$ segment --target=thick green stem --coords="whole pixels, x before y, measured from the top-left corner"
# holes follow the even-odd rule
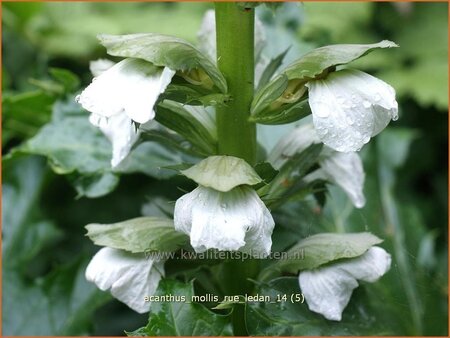
[[[227,80],[228,90],[231,100],[226,107],[217,107],[218,149],[220,154],[236,156],[244,159],[252,166],[256,160],[256,124],[248,122],[254,89],[254,10],[241,10],[236,3],[216,3],[217,61],[220,70]]]
[[[217,61],[219,69],[227,80],[228,90],[231,100],[225,107],[217,107],[216,116],[218,135],[218,148],[219,154],[236,156],[246,160],[249,164],[254,165],[256,160],[256,124],[248,122],[254,91],[254,9],[245,10],[241,9],[234,3],[228,3],[215,3],[216,13]],[[224,291],[229,295],[242,295],[251,293],[254,287],[247,279],[256,277],[259,266],[258,260],[249,259],[244,261],[232,260],[224,262],[221,278],[225,282]],[[233,311],[233,324],[234,334],[240,336],[248,335],[245,323],[244,305],[236,305]]]

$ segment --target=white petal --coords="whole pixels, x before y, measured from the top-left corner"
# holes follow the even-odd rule
[[[362,280],[368,282],[375,282],[390,269],[391,261],[391,256],[384,249],[377,247],[372,247],[364,254],[356,258],[346,260],[342,262],[308,271],[302,271],[299,275],[299,281],[300,287],[310,310],[322,314],[326,319],[340,321],[342,316],[342,312],[349,302],[352,292],[358,285],[357,280]]]
[[[396,120],[398,116],[398,107],[395,97],[395,91],[390,85],[368,74],[355,70],[346,69],[329,74],[325,79],[309,81],[306,85],[309,89],[309,101],[312,112],[314,125],[320,138],[325,144],[334,149],[342,152],[357,151],[375,135],[385,128],[391,119]]]
[[[194,190],[178,199],[175,206],[174,219],[175,229],[190,235],[191,243],[196,252],[202,252],[211,249],[246,252],[255,257],[265,257],[270,254],[272,241],[271,236],[274,225],[273,219],[269,211],[253,189],[243,186],[235,188],[227,192],[221,192],[200,186]]]
[[[199,43],[199,49],[205,54],[212,60],[216,60],[216,45],[215,22],[215,14],[214,10],[210,9],[205,12],[201,25],[200,29],[197,34],[198,39]]]
[[[328,179],[342,188],[347,194],[353,203],[357,208],[362,208],[366,202],[363,190],[365,175],[362,162],[358,154],[354,152],[345,153],[333,152],[329,156],[324,158],[320,163],[322,169],[325,173]]]
[[[163,262],[146,259],[143,255],[127,253],[128,252],[120,250],[104,247],[91,260],[86,270],[86,279],[96,284],[103,291],[110,289],[112,295],[138,313],[144,313],[149,311],[151,302],[146,302],[144,298],[154,294],[161,278],[164,274]]]
[[[118,63],[97,77],[93,79],[92,83],[81,93],[77,100],[85,109],[91,112],[104,117],[110,117],[118,114],[124,112],[133,120],[139,123],[145,123],[154,117],[153,107],[160,94],[164,91],[176,72],[166,67],[164,69],[142,60],[129,58]]]
[[[90,122],[94,125],[100,128],[100,129],[107,137],[111,141],[113,149],[113,154],[111,164],[113,168],[120,164],[121,161],[127,157],[132,147],[139,137],[140,131],[136,129],[131,120],[124,112],[109,118],[105,118],[94,114],[90,114]]]
[[[272,150],[268,157],[268,161],[277,169],[281,168],[282,165],[286,162],[288,158],[294,155],[303,151],[313,143],[319,143],[320,141],[314,128],[312,124],[308,123],[292,130],[289,134],[280,139],[280,140]]]
[[[90,61],[89,67],[92,74],[95,77],[100,75],[116,64],[114,62],[107,59],[96,59],[98,60]]]

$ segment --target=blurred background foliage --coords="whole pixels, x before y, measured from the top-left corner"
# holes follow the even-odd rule
[[[89,61],[107,55],[94,36],[99,33],[119,34],[141,32],[156,32],[180,36],[194,43],[205,10],[213,6],[207,3],[144,3],[11,2],[2,4],[2,151],[4,158],[2,167],[3,297],[3,334],[8,335],[119,335],[146,324],[147,315],[138,315],[85,281],[84,270],[89,259],[97,250],[84,235],[84,225],[92,222],[109,223],[159,211],[151,201],[163,204],[176,199],[185,183],[152,170],[132,167],[120,180],[106,172],[99,181],[95,176],[80,180],[77,158],[55,153],[47,161],[28,145],[28,150],[11,156],[11,150],[35,136],[46,123],[57,123],[62,115],[74,118],[66,125],[68,134],[73,123],[78,123],[88,115],[73,104],[74,94],[90,82]],[[323,3],[306,2],[301,5],[290,3],[273,11],[260,5],[256,12],[265,25],[268,44],[264,53],[271,58],[291,44],[285,63],[315,47],[335,43],[371,43],[386,39],[394,41],[402,48],[374,52],[350,65],[367,71],[388,82],[397,90],[401,118],[363,149],[366,177],[365,192],[368,202],[364,209],[356,210],[339,189],[329,188],[327,204],[322,210],[312,210],[303,202],[288,204],[274,214],[279,227],[274,235],[288,245],[305,236],[323,231],[370,231],[385,239],[383,246],[393,255],[393,268],[381,281],[367,288],[358,288],[348,312],[357,314],[343,319],[366,320],[370,325],[382,322],[387,332],[397,335],[447,335],[448,197],[448,7],[447,3],[391,3],[383,2]],[[284,308],[267,309],[271,315],[266,332],[263,325],[252,334],[296,334],[295,308],[288,316]],[[152,155],[164,165],[179,160],[162,150]],[[103,164],[109,162],[108,147],[104,156]],[[277,314],[287,319],[277,324]]]

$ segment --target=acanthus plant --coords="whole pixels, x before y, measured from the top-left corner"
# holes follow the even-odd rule
[[[399,115],[394,88],[370,75],[347,67],[351,62],[377,49],[397,47],[394,42],[384,41],[373,44],[330,45],[310,51],[282,69],[278,69],[279,60],[262,60],[261,47],[265,44],[262,23],[255,24],[254,10],[234,3],[216,3],[215,18],[209,11],[203,23],[199,48],[179,38],[152,33],[115,36],[100,34],[99,39],[110,55],[125,58],[116,64],[103,61],[91,64],[95,78],[76,100],[91,113],[90,121],[104,133],[113,145],[112,168],[119,168],[138,142],[144,142],[157,131],[179,136],[184,142],[176,149],[186,153],[191,163],[180,163],[179,173],[198,184],[197,188],[180,196],[174,205],[173,218],[142,217],[110,225],[91,224],[87,226],[89,238],[102,247],[88,267],[86,277],[103,290],[111,289],[112,295],[139,313],[150,311],[150,324],[137,333],[150,335],[164,333],[163,325],[151,315],[162,307],[144,300],[150,294],[164,294],[179,273],[164,273],[164,263],[173,260],[179,250],[197,253],[231,251],[244,253],[249,259],[195,259],[188,264],[211,269],[210,281],[227,295],[247,295],[257,292],[259,284],[284,274],[299,276],[298,293],[302,291],[309,309],[333,321],[340,321],[358,280],[374,283],[390,269],[391,257],[385,250],[376,246],[382,241],[371,233],[316,234],[303,239],[290,248],[276,244],[288,252],[288,259],[270,259],[274,240],[271,235],[278,225],[273,213],[287,202],[301,198],[318,207],[313,194],[317,184],[325,189],[324,182],[336,184],[343,189],[358,209],[366,204],[363,192],[364,173],[358,151]],[[215,304],[222,315],[203,309],[203,315],[222,322],[221,331],[198,331],[203,334],[249,334],[245,319],[247,309],[241,302]],[[292,132],[283,136],[275,147],[258,151],[257,124],[273,125],[296,124]],[[169,142],[168,138],[152,138],[152,142]]]

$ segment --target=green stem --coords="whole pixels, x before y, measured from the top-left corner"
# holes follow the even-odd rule
[[[231,97],[231,101],[225,107],[217,107],[216,114],[218,137],[218,148],[219,154],[240,157],[253,166],[256,161],[256,125],[249,122],[250,108],[254,92],[254,9],[242,10],[234,2],[215,3],[216,15],[217,59],[218,66],[227,81],[228,93]],[[259,260],[249,259],[244,261],[232,260],[225,262],[222,267],[222,279],[225,283],[224,292],[228,295],[241,295],[252,293],[253,285],[247,279],[256,277],[259,267]],[[245,309],[243,305],[235,305],[232,318],[234,334],[238,336],[248,335],[245,323]]]
[[[227,80],[228,90],[231,100],[225,107],[218,107],[216,113],[218,133],[218,148],[219,154],[236,156],[244,159],[251,165],[255,164],[256,158],[256,124],[248,122],[254,90],[254,9],[242,10],[234,3],[215,3],[216,13],[217,59],[218,67]]]

